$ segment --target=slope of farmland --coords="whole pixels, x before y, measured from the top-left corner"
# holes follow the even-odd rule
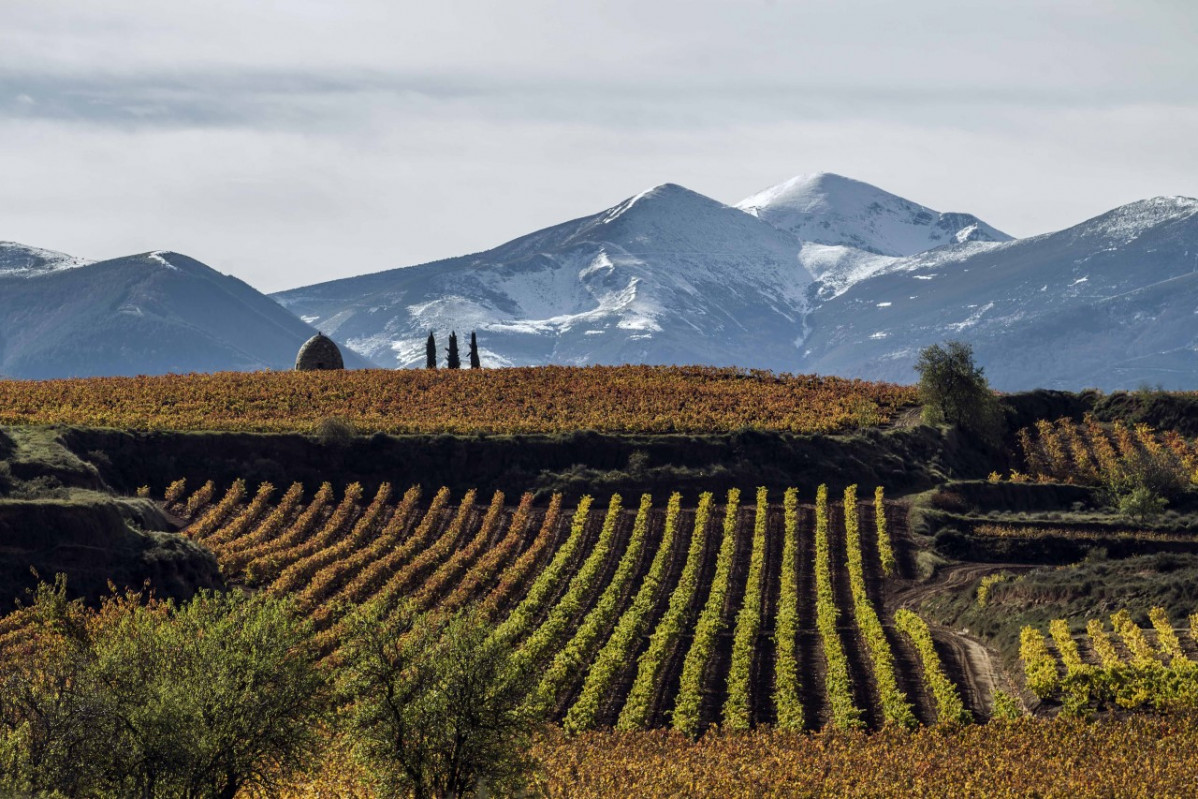
[[[694,433],[747,428],[804,433],[829,432],[884,423],[917,399],[913,387],[807,375],[793,375],[731,368],[622,366],[618,367],[554,367],[483,370],[433,370],[223,373],[36,381],[0,380],[0,425],[51,424],[149,430],[185,430],[307,432],[334,416],[361,430],[400,433],[554,433],[584,430],[643,433]]]
[[[749,727],[774,724],[776,628],[786,518],[781,496],[759,495],[757,503],[709,504],[710,520],[646,495],[636,506],[617,495],[564,507],[559,496],[538,504],[527,494],[516,504],[502,494],[396,491],[385,483],[369,495],[357,484],[305,494],[297,484],[280,496],[271,485],[250,488],[239,481],[223,493],[206,484],[190,494],[173,485],[168,509],[190,519],[184,534],[213,549],[225,575],[263,591],[293,596],[318,626],[323,651],[330,654],[338,647],[340,620],[347,607],[373,598],[394,606],[404,596],[423,609],[483,602],[498,625],[495,633],[516,646],[516,662],[529,673],[530,702],[555,721],[569,717],[574,728],[611,727],[619,720],[637,680],[645,680],[646,709],[635,727],[661,727],[675,722],[669,710],[679,701],[680,680],[697,679],[697,730],[728,723],[733,698],[742,697]],[[845,567],[849,559],[842,507],[833,504],[829,541],[839,636],[848,655],[853,700],[871,727],[883,724],[876,677],[853,612]],[[826,689],[813,612],[815,587],[808,568],[813,530],[811,507],[796,508],[799,627],[796,635],[805,726],[822,728],[832,721],[821,695]],[[933,721],[920,668],[887,622],[888,635],[902,655],[896,659],[897,677],[924,721]],[[875,535],[860,537],[873,608],[889,619]],[[603,696],[592,697],[587,677],[610,645],[626,647],[627,657],[602,684]],[[665,636],[659,664],[646,672],[637,667],[655,637]],[[898,549],[906,547],[900,504],[886,506]],[[660,630],[674,605],[680,626],[675,636]],[[636,635],[628,644],[612,643],[617,632],[635,623]],[[688,679],[682,661],[695,659],[700,640],[705,649]],[[599,710],[570,713],[585,695]],[[861,503],[862,518],[873,523],[872,503]],[[716,625],[696,638],[696,623]],[[745,686],[733,682],[737,673],[747,675]],[[983,717],[989,708],[976,706],[971,709]]]

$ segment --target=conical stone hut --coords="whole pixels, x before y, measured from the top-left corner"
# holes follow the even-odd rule
[[[310,339],[300,348],[296,360],[295,369],[299,371],[322,370],[340,370],[345,368],[342,356],[338,347],[331,339],[319,333]]]

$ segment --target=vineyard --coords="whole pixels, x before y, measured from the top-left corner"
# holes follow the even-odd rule
[[[395,433],[555,433],[589,430],[604,432],[707,432],[745,428],[800,433],[822,433],[886,423],[917,399],[915,388],[855,380],[706,367],[549,367],[484,370],[398,370],[229,373],[32,381],[0,380],[0,425],[64,425],[151,430],[310,432],[330,418],[340,418],[360,431]]]
[[[882,602],[886,566],[893,571],[905,541],[903,506],[888,504],[880,490],[863,503],[853,485],[833,504],[825,487],[806,505],[792,489],[773,497],[763,488],[747,499],[734,489],[719,500],[707,492],[692,506],[679,497],[594,500],[588,496],[569,509],[556,494],[544,504],[501,494],[451,496],[447,488],[425,497],[417,487],[400,493],[385,483],[370,497],[355,483],[338,493],[327,482],[308,496],[298,483],[280,493],[270,483],[251,488],[240,480],[219,493],[210,482],[188,494],[180,481],[167,490],[166,505],[189,521],[185,534],[213,549],[227,580],[289,598],[314,622],[322,653],[335,656],[347,610],[370,599],[394,608],[404,598],[421,610],[478,605],[494,620],[494,636],[514,647],[514,666],[527,676],[527,706],[570,730],[670,728],[692,736],[714,725],[740,730],[769,725],[785,729],[911,727],[921,723],[955,725],[988,708],[968,707],[956,684],[962,664],[945,656],[922,619],[907,611],[894,618]]]
[[[1183,486],[1190,483],[1198,484],[1198,441],[1189,440],[1172,430],[1159,432],[1144,424],[1129,426],[1121,420],[1105,426],[1088,413],[1080,423],[1066,418],[1055,421],[1039,420],[1034,427],[1019,431],[1018,443],[1028,470],[1028,475],[1016,473],[1012,479],[1025,479],[1029,476],[1038,480],[1092,485],[1115,482],[1130,469],[1151,465],[1165,479],[1171,479]]]
[[[1032,626],[1023,627],[1020,650],[1028,688],[1041,699],[1060,704],[1067,714],[1083,715],[1102,710],[1149,708],[1156,711],[1198,709],[1198,613],[1191,615],[1179,632],[1163,608],[1155,607],[1149,613],[1150,628],[1140,628],[1125,609],[1111,614],[1109,630],[1100,619],[1089,619],[1082,636],[1076,638],[1067,619],[1056,619],[1049,623],[1049,636]]]
[[[1074,718],[921,729],[911,733],[891,729],[871,734],[790,734],[773,730],[734,735],[708,735],[696,742],[665,731],[635,735],[594,732],[575,738],[557,737],[539,744],[535,754],[542,767],[541,782],[545,796],[575,799],[634,796],[650,799],[685,796],[734,797],[929,797],[993,799],[1011,797],[1193,797],[1194,774],[1198,772],[1198,721],[1192,713],[1163,716],[1142,715],[1088,723]]]

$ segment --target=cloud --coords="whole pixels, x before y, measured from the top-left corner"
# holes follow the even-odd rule
[[[87,5],[57,0],[7,0],[0,44],[0,204],[6,210],[0,236],[96,258],[160,248],[184,251],[268,291],[476,251],[544,226],[600,210],[650,185],[673,180],[729,203],[800,172],[824,169],[855,176],[936,208],[972,212],[1017,235],[1066,226],[1120,203],[1155,194],[1198,194],[1198,100],[1197,5],[1173,2],[958,3],[947,0],[741,3],[666,0],[563,4],[544,0],[455,0],[421,5],[365,0],[344,3],[217,0],[195,5],[126,0]]]

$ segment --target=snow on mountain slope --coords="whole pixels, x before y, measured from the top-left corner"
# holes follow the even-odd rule
[[[812,277],[796,258],[798,246],[793,237],[759,220],[680,186],[667,183],[639,194],[605,211],[530,234],[484,253],[292,290],[273,295],[284,305],[379,363],[403,367],[424,363],[424,338],[431,329],[443,343],[449,332],[478,330],[484,365],[563,363],[698,363],[778,366],[796,363]]]
[[[178,253],[160,251],[66,268],[26,267],[0,271],[0,375],[28,378],[292,368],[299,348],[315,331],[245,283]],[[345,352],[347,365],[359,367],[371,365],[353,352]]]
[[[1007,242],[1011,237],[969,214],[937,212],[863,182],[828,173],[817,173],[796,177],[746,198],[735,206],[807,242],[826,245],[843,245],[886,256],[908,256],[940,246],[971,241]]]
[[[1146,200],[1124,206],[1063,231],[1011,242],[948,247],[895,261],[816,308],[808,317],[811,332],[806,342],[804,369],[841,375],[909,381],[919,349],[954,337],[971,342],[993,385],[1006,391],[1038,387],[1128,389],[1146,383],[1188,388],[1198,387],[1198,199],[1170,197]]]
[[[86,265],[93,262],[85,259],[78,258],[62,253],[28,246],[13,242],[0,242],[0,276],[34,276],[64,269],[68,269]]]

